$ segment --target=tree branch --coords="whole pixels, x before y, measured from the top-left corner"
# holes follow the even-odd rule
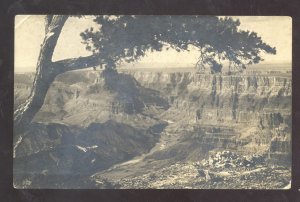
[[[67,71],[77,70],[91,67],[96,66],[103,63],[99,55],[91,55],[91,56],[75,58],[67,59],[54,62],[53,65],[56,67],[52,69],[59,71],[56,73],[63,73]]]

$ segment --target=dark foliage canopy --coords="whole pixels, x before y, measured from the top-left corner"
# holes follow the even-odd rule
[[[87,50],[91,51],[95,55],[99,55],[99,63],[105,64],[110,68],[115,68],[117,64],[123,61],[128,62],[133,62],[146,55],[148,51],[162,51],[163,47],[176,49],[179,52],[184,50],[189,51],[192,47],[196,47],[199,51],[199,58],[197,66],[200,70],[209,67],[212,73],[221,72],[225,63],[229,64],[229,67],[239,70],[245,69],[247,65],[256,64],[263,60],[261,53],[276,54],[276,49],[267,44],[254,32],[239,29],[240,21],[227,17],[222,18],[214,16],[132,16],[125,15],[123,16],[97,16],[94,20],[99,26],[99,28],[90,28],[81,33],[82,38]]]

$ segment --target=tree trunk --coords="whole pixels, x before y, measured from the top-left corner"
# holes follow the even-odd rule
[[[45,97],[50,86],[54,80],[56,76],[65,72],[75,70],[86,68],[98,65],[102,63],[99,55],[93,55],[85,57],[74,58],[61,60],[60,61],[52,62],[53,53],[62,29],[68,17],[69,16],[54,16],[48,15],[45,19],[45,37],[43,42],[41,46],[40,54],[38,59],[35,77],[30,95],[26,101],[17,108],[14,112],[14,135],[18,135],[23,133],[27,128],[30,124],[35,115],[40,109],[44,102]],[[15,140],[17,139],[15,136]]]
[[[42,43],[37,65],[35,77],[30,95],[26,101],[15,110],[14,115],[14,133],[17,134],[25,130],[41,107],[42,107],[46,94],[51,84],[55,78],[59,73],[56,68],[52,60],[53,53],[58,39],[62,29],[67,19],[67,16],[47,16],[45,21],[45,37],[43,43]]]

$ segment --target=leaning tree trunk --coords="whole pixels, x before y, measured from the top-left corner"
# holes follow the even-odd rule
[[[101,59],[100,55],[93,55],[84,57],[72,58],[53,62],[52,59],[53,53],[62,29],[68,17],[69,16],[61,16],[57,15],[53,16],[49,15],[45,18],[45,37],[43,43],[42,43],[37,65],[35,77],[30,95],[26,101],[17,108],[14,112],[14,135],[23,133],[27,129],[35,115],[39,111],[42,106],[44,102],[45,97],[49,88],[51,84],[54,80],[56,76],[65,72],[75,70],[82,69],[95,66],[104,63]],[[14,136],[16,141],[16,136]]]
[[[42,43],[37,65],[35,77],[30,95],[26,101],[15,110],[14,115],[14,133],[17,134],[25,130],[28,126],[36,114],[42,106],[47,92],[51,84],[55,78],[59,73],[59,69],[55,68],[55,66],[52,60],[53,53],[58,39],[62,29],[67,19],[67,16],[47,16],[45,26],[45,37],[43,43]]]

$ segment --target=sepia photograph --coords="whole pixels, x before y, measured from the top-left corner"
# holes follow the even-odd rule
[[[14,27],[14,97],[13,186],[17,189],[291,189],[292,89],[292,18],[287,16],[224,16],[176,15],[16,15]]]

